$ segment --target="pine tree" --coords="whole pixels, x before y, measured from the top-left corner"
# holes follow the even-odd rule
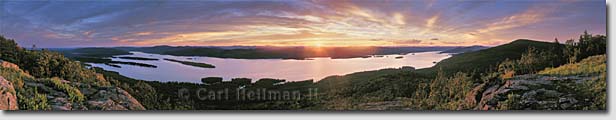
[[[556,44],[560,44],[560,43],[556,37],[555,38],[554,43]]]

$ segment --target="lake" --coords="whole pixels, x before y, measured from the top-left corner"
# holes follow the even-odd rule
[[[118,64],[121,68],[114,67],[103,64],[87,63],[93,66],[102,68],[106,70],[119,72],[122,75],[133,78],[142,80],[166,82],[171,81],[201,83],[200,79],[206,77],[222,77],[226,80],[233,78],[252,78],[253,81],[262,78],[270,78],[285,79],[288,81],[299,81],[312,79],[316,81],[332,75],[343,75],[357,72],[384,69],[387,68],[399,68],[405,66],[411,66],[417,68],[425,68],[433,66],[435,62],[442,60],[451,56],[450,54],[441,54],[437,51],[431,52],[411,53],[403,55],[388,55],[359,58],[334,59],[328,58],[313,58],[306,60],[284,59],[237,59],[204,57],[193,57],[152,54],[140,52],[131,52],[133,55],[121,55],[116,57],[126,56],[137,57],[158,58],[158,61],[129,60],[130,59],[111,58],[115,61],[136,62],[149,64],[159,66],[156,68],[150,68],[130,65]],[[163,60],[163,58],[167,58],[185,61],[200,62],[214,65],[217,68],[203,68],[186,65],[180,63]]]

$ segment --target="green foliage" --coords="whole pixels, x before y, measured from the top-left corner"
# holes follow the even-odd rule
[[[531,74],[539,72],[542,74],[559,74],[563,75],[583,72],[584,71],[592,71],[596,72],[603,66],[580,66],[580,69],[578,64],[574,64],[556,69],[550,69],[553,67],[559,66],[568,63],[573,63],[590,56],[605,54],[606,48],[606,37],[602,35],[593,36],[584,31],[577,43],[572,40],[568,40],[564,46],[559,44],[557,41],[551,44],[556,44],[549,48],[541,50],[534,47],[529,47],[525,53],[517,60],[512,60],[506,59],[498,65],[498,72],[502,73],[502,78],[507,78],[517,74]],[[540,71],[546,68],[551,68],[543,71]]]
[[[440,68],[444,71],[446,75],[451,75],[457,72],[477,72],[481,73],[489,71],[497,67],[499,63],[507,59],[512,60],[516,60],[521,58],[523,54],[529,51],[529,47],[539,51],[544,51],[549,50],[553,48],[557,48],[563,45],[555,44],[547,42],[534,41],[530,40],[520,39],[521,40],[516,40],[510,43],[494,47],[473,52],[469,52],[455,55],[449,58],[443,60],[439,62],[434,66],[430,68],[422,69],[418,70],[418,72],[423,73],[436,73]]]
[[[11,39],[7,39],[3,36],[0,35],[0,58],[7,61],[18,61],[18,53],[24,50],[20,47],[19,47],[15,41]]]
[[[58,78],[52,78],[50,79],[39,79],[39,81],[41,81],[45,84],[51,86],[53,86],[55,90],[56,89],[64,92],[67,93],[69,101],[72,103],[79,103],[84,101],[85,100],[85,96],[80,92],[78,88],[72,86],[71,84],[63,82],[63,81]]]
[[[547,50],[541,51],[534,48],[530,47],[527,52],[523,54],[518,60],[511,60],[507,59],[498,65],[498,71],[504,74],[503,78],[510,77],[516,74],[531,74],[536,72],[547,67],[552,67],[566,63],[563,61],[555,61],[562,58],[562,56],[554,56],[561,51],[553,49],[559,49],[555,47],[551,50]]]
[[[51,108],[49,104],[48,105],[47,95],[43,94],[39,94],[35,88],[33,91],[33,95],[32,97],[23,95],[24,94],[18,94],[18,98],[19,108],[23,110],[51,110]]]
[[[584,59],[579,62],[575,63],[566,64],[559,67],[553,68],[548,68],[538,73],[540,74],[547,75],[569,76],[573,75],[574,76],[579,75],[583,76],[590,75],[598,75],[599,77],[591,80],[587,80],[580,84],[576,84],[567,88],[570,88],[566,90],[576,94],[578,99],[582,100],[587,99],[590,103],[586,105],[579,109],[592,110],[605,110],[607,107],[607,74],[607,55],[596,55]]]
[[[169,94],[163,94],[166,92],[170,94],[178,91],[171,91],[172,89],[164,89],[159,87],[155,87],[149,84],[156,83],[156,82],[149,83],[145,81],[129,78],[121,75],[116,72],[106,71],[100,68],[93,68],[98,72],[104,74],[111,83],[125,90],[141,103],[146,109],[151,110],[183,110],[191,108],[188,102],[181,102],[171,98],[175,96],[166,96]],[[161,90],[162,93],[158,91],[156,90]],[[167,90],[163,92],[162,90]],[[176,96],[178,95],[172,94]]]
[[[4,77],[7,80],[12,83],[15,90],[13,93],[16,93],[17,99],[19,104],[19,108],[22,110],[49,110],[50,108],[48,104],[47,103],[47,98],[45,94],[42,94],[38,93],[38,91],[36,87],[24,87],[25,81],[33,81],[34,78],[26,73],[18,69],[0,67],[0,76]]]
[[[563,51],[564,55],[568,58],[568,63],[573,63],[588,57],[591,56],[596,55],[605,54],[607,50],[607,36],[603,35],[596,35],[594,36],[586,31],[579,37],[578,42],[576,42],[572,39],[566,41],[566,45],[564,50]]]
[[[317,109],[349,110],[360,109],[357,105],[359,103],[385,101],[394,100],[401,97],[411,97],[416,90],[424,90],[417,88],[427,81],[429,81],[430,77],[423,74],[420,74],[413,71],[397,69],[382,69],[382,70],[359,72],[341,76],[331,76],[317,82],[316,85],[323,94],[319,96],[321,99]]]
[[[106,80],[100,79],[94,71],[87,69],[81,65],[81,63],[73,61],[69,59],[64,57],[62,54],[45,50],[27,50],[23,49],[16,44],[13,40],[4,38],[0,36],[0,43],[7,43],[5,44],[0,44],[0,48],[2,48],[0,59],[5,60],[9,62],[17,64],[19,66],[25,71],[35,77],[40,78],[48,78],[57,77],[71,81],[85,83],[100,86],[110,85]],[[13,49],[7,49],[9,48],[15,48]]]
[[[441,72],[439,72],[436,78],[432,80],[428,83],[419,83],[421,84],[415,92],[411,98],[409,107],[419,110],[455,110],[460,107],[464,107],[464,99],[466,94],[472,89],[473,85],[471,78],[468,74],[459,72],[448,78]]]
[[[607,64],[606,63],[607,58],[606,55],[598,55],[596,56],[592,56],[582,60],[580,62],[576,63],[568,64],[554,68],[547,68],[544,70],[539,72],[539,74],[550,75],[562,75],[560,76],[569,75],[585,75],[592,74],[601,73],[606,71]]]
[[[582,109],[595,110],[606,110],[607,108],[607,82],[606,75],[608,73],[603,72],[605,73],[601,73],[600,78],[593,80],[589,80],[584,82],[580,89],[581,90],[585,93],[589,94],[585,94],[585,98],[590,98],[590,105],[587,105],[589,106]]]

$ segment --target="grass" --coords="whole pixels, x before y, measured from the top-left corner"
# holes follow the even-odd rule
[[[69,100],[72,102],[82,102],[85,100],[85,96],[81,93],[79,89],[70,85],[69,83],[65,83],[63,82],[58,78],[52,78],[50,79],[40,79],[43,83],[47,85],[52,86],[56,89],[60,90],[64,92],[68,95]]]
[[[562,76],[569,75],[586,75],[599,73],[606,72],[606,66],[607,68],[606,59],[606,55],[598,55],[596,56],[592,56],[585,59],[577,63],[568,64],[560,66],[561,67],[551,68],[547,68],[544,70],[539,72],[539,74],[546,75],[558,75]]]
[[[203,63],[193,62],[187,61],[183,61],[172,59],[165,58],[164,60],[175,62],[180,63],[185,65],[196,66],[194,67],[209,68],[215,68],[215,66],[210,64]]]

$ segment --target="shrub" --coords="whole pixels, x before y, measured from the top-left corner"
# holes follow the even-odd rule
[[[606,72],[607,65],[606,64],[606,55],[599,55],[595,56],[592,56],[585,59],[577,63],[568,64],[560,66],[561,67],[551,68],[547,68],[544,70],[539,72],[539,74],[550,75],[582,75],[595,74],[599,73]]]
[[[48,103],[47,96],[46,94],[40,94],[37,92],[37,88],[32,88],[34,89],[28,89],[19,93],[18,92],[17,99],[18,97],[19,108],[23,110],[50,110],[51,108]],[[28,95],[30,92],[32,95],[33,96]]]
[[[70,102],[82,102],[85,100],[85,96],[76,88],[67,83],[62,82],[59,78],[52,78],[50,79],[41,79],[42,82],[47,85],[53,86],[54,88],[64,92],[68,95],[68,98]]]
[[[285,82],[285,80],[283,79],[277,79],[267,78],[263,78],[261,79],[260,79],[257,81],[255,83],[256,86],[266,87],[270,87],[278,83]]]
[[[203,84],[210,85],[222,83],[223,79],[222,77],[205,77],[207,78],[202,78],[201,80]]]
[[[231,78],[231,82],[235,84],[242,85],[250,85],[252,83],[252,79],[248,78],[233,78],[232,80]]]

